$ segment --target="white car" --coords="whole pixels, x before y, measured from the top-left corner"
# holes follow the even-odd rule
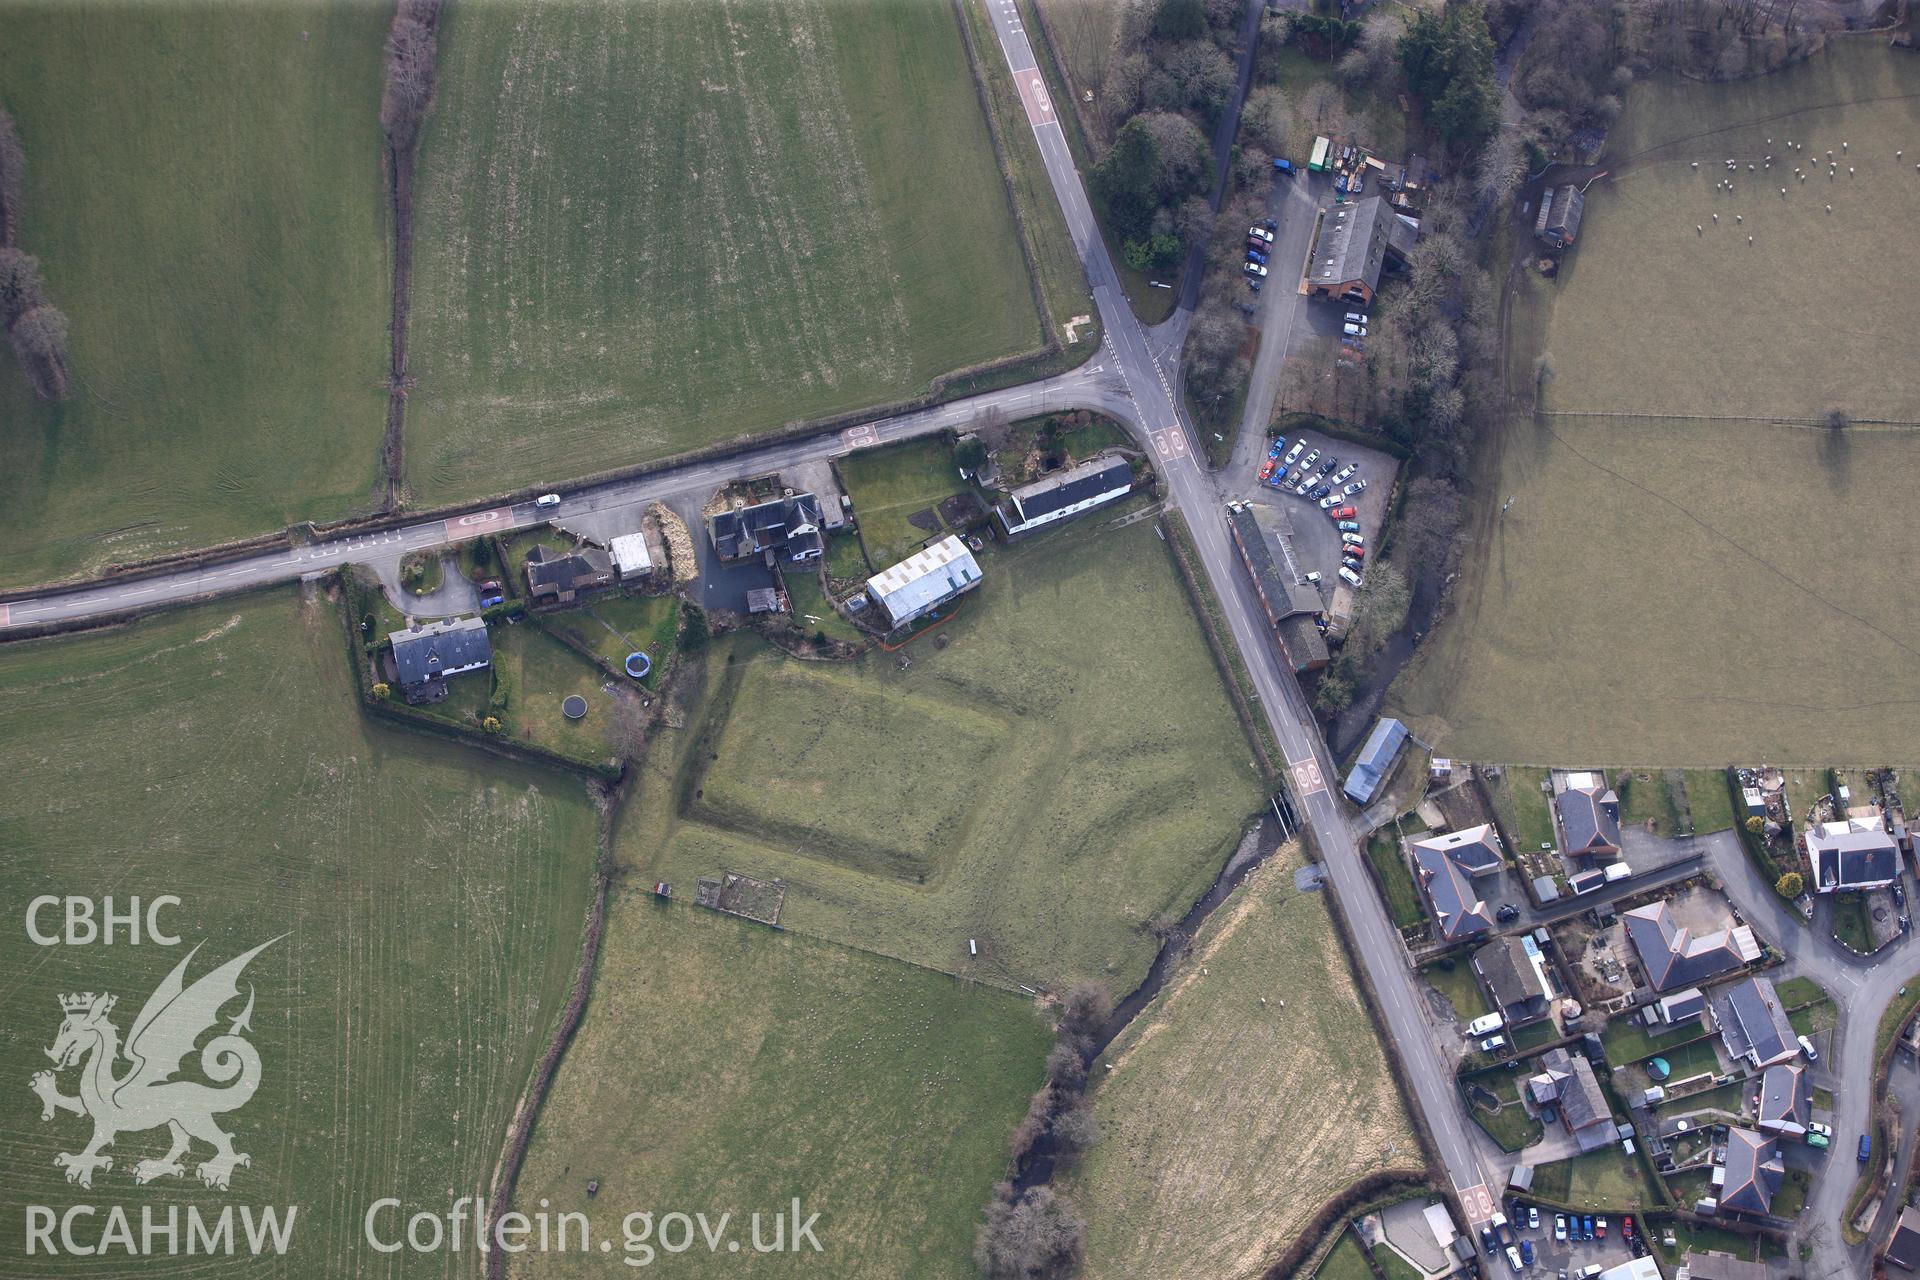
[[[1469,1037],[1484,1036],[1499,1030],[1504,1026],[1504,1018],[1500,1013],[1495,1012],[1480,1016],[1468,1024],[1465,1032]]]
[[[1831,1140],[1833,1133],[1831,1126],[1820,1122],[1810,1122],[1808,1126],[1809,1133],[1825,1137]]]
[[[1344,497],[1351,497],[1363,491],[1367,486],[1367,482],[1363,477],[1348,484],[1341,491]]]
[[[1265,266],[1251,262],[1244,263],[1244,269],[1247,274],[1259,278],[1264,278],[1269,274]]]
[[[1348,336],[1354,336],[1363,337],[1367,335],[1367,329],[1365,325],[1353,322],[1348,322],[1343,325],[1343,333]]]
[[[1334,493],[1320,500],[1318,504],[1319,508],[1324,511],[1329,510],[1336,505],[1344,501],[1341,495]]]
[[[1505,1047],[1507,1039],[1502,1035],[1495,1035],[1480,1041],[1480,1048],[1482,1052],[1491,1054]]]
[[[1275,238],[1274,232],[1257,225],[1248,227],[1248,235],[1262,240],[1271,244]]]
[[[535,500],[535,506],[540,509],[548,509],[557,508],[561,502],[561,496],[555,492],[539,495]]]
[[[1304,468],[1310,468],[1321,457],[1321,451],[1316,448],[1306,455],[1300,464]]]
[[[1333,476],[1331,483],[1336,484],[1343,484],[1357,472],[1357,463],[1349,463]]]
[[[1309,474],[1298,483],[1294,490],[1297,496],[1307,496],[1315,485],[1317,478]]]
[[[1360,575],[1350,568],[1343,566],[1339,571],[1339,576],[1342,581],[1355,588],[1360,587],[1362,580]]]
[[[1343,544],[1354,546],[1365,546],[1365,540],[1363,535],[1356,532],[1342,532],[1340,536]]]
[[[1816,1062],[1820,1059],[1817,1050],[1809,1037],[1801,1034],[1798,1038],[1798,1044],[1810,1062]]]
[[[1368,321],[1366,313],[1360,312],[1347,312],[1345,315],[1345,321],[1349,323],[1358,324],[1364,324]]]
[[[1290,468],[1305,450],[1306,446],[1304,441],[1298,441],[1290,448],[1283,461],[1283,466]]]

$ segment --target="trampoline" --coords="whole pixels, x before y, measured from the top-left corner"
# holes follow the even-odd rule
[[[567,719],[577,721],[583,718],[587,713],[588,707],[585,698],[579,695],[571,695],[563,700],[561,709],[563,714]]]
[[[645,652],[637,651],[626,656],[624,667],[627,674],[634,679],[643,679],[649,674],[651,666],[651,660]]]

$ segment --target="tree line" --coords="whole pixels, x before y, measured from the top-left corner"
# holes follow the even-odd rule
[[[70,383],[68,368],[68,322],[65,314],[49,302],[39,260],[17,246],[16,239],[24,197],[26,172],[25,153],[12,118],[0,110],[0,327],[5,331],[9,345],[35,393],[41,399],[58,401],[67,397]]]

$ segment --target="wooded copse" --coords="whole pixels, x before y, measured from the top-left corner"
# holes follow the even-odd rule
[[[67,359],[68,322],[65,314],[48,302],[38,259],[18,248],[15,241],[25,189],[25,154],[12,119],[0,110],[0,327],[5,329],[9,344],[38,397],[49,400],[64,399],[69,387]]]
[[[381,107],[381,122],[390,146],[398,156],[412,153],[434,90],[437,44],[435,29],[443,0],[401,0],[388,37],[385,79]]]

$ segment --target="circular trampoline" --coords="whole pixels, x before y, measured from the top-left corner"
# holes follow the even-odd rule
[[[563,714],[567,719],[577,721],[583,718],[587,713],[588,707],[585,698],[579,695],[571,695],[563,700],[561,709]]]
[[[651,660],[645,652],[637,651],[626,656],[624,667],[627,674],[634,679],[643,679],[649,674],[651,666]]]
[[[1671,1066],[1664,1058],[1654,1057],[1648,1065],[1648,1075],[1657,1082],[1666,1080],[1671,1074]]]

